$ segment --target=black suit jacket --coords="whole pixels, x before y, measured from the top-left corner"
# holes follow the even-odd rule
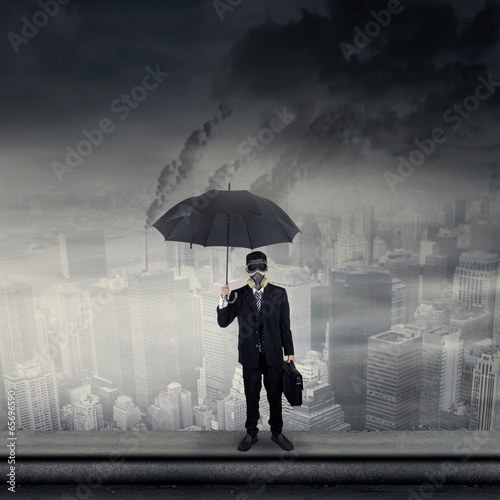
[[[294,355],[292,335],[290,328],[290,309],[286,290],[282,287],[268,283],[264,288],[262,299],[262,307],[264,326],[265,346],[265,355],[267,364],[271,366],[283,363],[283,349],[285,355]],[[235,317],[238,317],[239,329],[239,341],[238,346],[239,356],[238,360],[245,368],[257,368],[259,364],[258,334],[257,307],[253,291],[247,283],[246,285],[230,292],[229,301],[233,301],[237,292],[237,298],[234,303],[230,303],[224,308],[217,307],[217,319],[220,327],[226,327],[231,324]]]

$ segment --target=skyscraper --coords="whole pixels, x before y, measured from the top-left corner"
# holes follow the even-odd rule
[[[444,326],[439,326],[423,332],[422,357],[421,399],[420,408],[420,424],[437,429],[441,426],[440,413],[457,407],[460,400],[462,370],[463,364],[463,342],[460,337],[461,333],[459,329],[454,329]]]
[[[391,321],[392,277],[387,271],[364,268],[358,269],[330,270],[330,315],[329,356],[330,382],[334,390],[336,403],[341,405],[345,413],[345,420],[351,424],[353,430],[363,430],[365,426],[367,341],[369,336],[389,330]]]
[[[66,374],[71,384],[80,385],[86,382],[92,375],[96,374],[96,364],[92,317],[93,313],[90,293],[76,284],[65,279],[53,283],[53,287],[55,299],[56,327],[61,340],[60,364],[58,368]]]
[[[84,399],[77,403],[67,405],[63,407],[63,414],[67,421],[69,430],[74,431],[82,431],[99,430],[104,426],[102,405],[97,396],[91,394]]]
[[[459,257],[463,250],[457,247],[458,237],[455,235],[451,235],[449,231],[444,230],[440,230],[438,234],[434,239],[438,245],[438,254],[441,255],[446,256],[447,260],[446,269],[446,279],[453,280],[453,276],[458,265],[459,261]]]
[[[180,377],[178,346],[178,341],[175,327],[172,327],[171,318],[175,316],[175,308],[171,299],[174,293],[174,273],[170,271],[156,270],[130,275],[128,279],[131,335],[133,354],[136,396],[136,401],[141,410],[145,411],[160,391],[165,390],[170,383],[178,381]]]
[[[294,407],[289,417],[289,429],[296,431],[309,431],[314,432],[341,431],[350,430],[350,424],[345,422],[344,415],[341,405],[335,403],[334,393],[331,386],[328,382],[315,381],[304,384],[302,405],[298,407]]]
[[[392,290],[391,313],[391,327],[398,324],[405,323],[406,319],[406,292],[407,286],[399,279],[393,277],[392,282]]]
[[[490,351],[480,353],[475,366],[473,373],[469,430],[490,431],[500,431],[500,356],[498,351]]]
[[[18,283],[9,280],[0,287],[0,375],[3,376],[16,370],[17,364],[31,360],[36,354],[41,353],[42,346],[38,337],[32,286],[26,283]],[[46,345],[46,343],[41,339],[42,343]],[[1,394],[4,388],[2,387]]]
[[[193,424],[191,395],[190,391],[183,390],[181,385],[176,382],[169,384],[166,391],[160,391],[159,395],[155,398],[154,404],[150,408],[150,412],[152,416],[152,422],[153,430],[178,430],[187,428]]]
[[[93,321],[97,370],[98,376],[115,382],[120,394],[125,394],[135,399],[135,387],[129,304],[127,284],[123,278],[115,277],[111,278],[102,278],[99,282],[89,287],[94,305],[99,303],[99,298],[103,297],[103,304],[98,307],[94,308]]]
[[[368,342],[367,372],[366,383],[366,430],[410,430],[418,424],[420,393],[420,361],[422,345],[422,332],[425,328],[415,325],[397,325],[389,330],[369,337]]]
[[[422,214],[410,208],[405,209],[396,213],[396,231],[401,234],[403,249],[411,251],[417,251],[422,231]]]
[[[307,213],[301,228],[302,233],[300,234],[296,245],[294,245],[293,266],[302,267],[308,266],[311,271],[314,275],[323,266],[320,258],[321,254],[319,250],[322,244],[322,235],[314,214],[312,213]]]
[[[311,271],[306,268],[287,267],[276,264],[269,264],[270,270],[266,276],[273,284],[286,288],[290,308],[290,323],[293,339],[295,356],[299,358],[303,357],[311,348]]]
[[[202,308],[203,356],[203,365],[200,371],[200,378],[198,384],[199,404],[215,403],[229,394],[232,384],[235,367],[238,363],[238,320],[236,319],[226,328],[222,328],[218,325],[216,309],[219,302],[221,283],[215,283],[209,290],[201,292]],[[230,289],[238,288],[236,282],[229,281]]]
[[[116,423],[118,428],[125,430],[131,430],[141,419],[141,414],[140,410],[133,402],[129,396],[124,395],[119,397],[118,397],[113,407],[113,418]]]
[[[293,411],[287,412],[288,420],[288,426],[291,430],[310,431],[342,431],[351,429],[350,424],[345,422],[344,411],[340,405],[336,404],[332,387],[328,380],[329,375],[328,360],[319,351],[309,351],[304,358],[296,362],[296,367],[302,375],[304,388],[302,406],[298,407],[293,407]],[[284,402],[285,408],[289,406],[288,402]]]
[[[4,380],[6,392],[13,390],[16,396],[16,428],[20,430],[39,430],[46,431],[61,430],[59,411],[59,401],[54,364],[52,360],[33,360],[22,363],[17,363],[16,370],[8,373],[4,376]]]
[[[438,299],[441,295],[442,290],[446,286],[447,274],[447,256],[436,254],[426,256],[423,268],[423,292],[422,290],[423,299],[427,300]]]
[[[217,417],[219,430],[229,430],[240,431],[245,430],[246,412],[246,403],[243,378],[243,371],[241,365],[235,367],[233,383],[228,396],[223,399],[217,401]],[[269,417],[269,405],[265,399],[265,392],[261,390],[261,395],[259,403],[260,420],[264,420]]]
[[[486,339],[474,343],[469,347],[464,347],[464,355],[462,375],[461,386],[461,401],[469,405],[471,402],[472,386],[474,371],[476,364],[481,352],[486,352],[492,349],[493,344],[492,339]]]
[[[459,260],[459,265],[456,270],[453,282],[453,297],[463,303],[467,311],[475,307],[482,307],[488,311],[490,315],[488,334],[490,338],[493,333],[494,316],[496,297],[496,288],[498,273],[499,255],[480,251],[463,252]]]
[[[103,416],[111,420],[113,416],[113,406],[119,395],[119,390],[114,382],[98,376],[91,376],[91,393],[99,398],[99,401],[102,406],[102,412]]]
[[[390,252],[385,264],[385,268],[396,278],[400,279],[406,286],[406,323],[413,323],[413,315],[418,305],[419,293],[419,285],[420,267],[415,258],[410,252],[401,251]]]

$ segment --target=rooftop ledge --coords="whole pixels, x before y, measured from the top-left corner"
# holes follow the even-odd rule
[[[16,431],[16,440],[12,441],[7,431],[1,431],[0,436],[4,444],[0,448],[0,458],[5,465],[10,451],[8,445],[15,442],[16,479],[19,483],[32,484],[50,483],[79,484],[86,481],[101,484],[180,484],[187,483],[210,484],[245,484],[261,482],[307,484],[319,483],[338,484],[423,484],[500,484],[500,432],[451,431],[311,432],[284,431],[296,448],[288,453],[270,440],[271,432],[259,431],[258,440],[248,452],[239,452],[236,447],[246,432],[220,431],[176,431],[50,432]]]

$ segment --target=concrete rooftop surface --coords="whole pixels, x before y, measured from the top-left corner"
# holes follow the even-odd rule
[[[158,488],[175,485],[188,491],[188,486],[203,485],[212,487],[229,485],[257,489],[260,485],[266,487],[268,492],[287,484],[304,487],[317,485],[336,486],[414,485],[417,489],[423,485],[432,488],[433,494],[455,485],[483,487],[500,484],[500,432],[436,431],[329,432],[321,433],[299,432],[284,432],[296,448],[288,453],[270,440],[271,432],[259,431],[258,442],[247,452],[239,452],[236,447],[246,432],[216,431],[179,431],[49,432],[15,431],[16,482],[24,488],[45,485],[80,487],[103,493],[108,485]],[[7,466],[9,436],[5,430],[0,435],[4,444],[0,448],[0,460]],[[221,499],[225,490],[220,490]]]

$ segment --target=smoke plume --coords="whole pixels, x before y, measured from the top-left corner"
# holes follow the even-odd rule
[[[232,114],[232,109],[225,101],[219,104],[220,117],[216,115],[211,119],[204,123],[202,128],[193,131],[186,141],[179,157],[175,159],[164,167],[159,177],[156,191],[156,195],[147,212],[147,224],[151,225],[161,214],[169,197],[186,178],[189,173],[200,163],[201,159],[207,148],[210,141],[214,140],[216,128],[218,124]]]

